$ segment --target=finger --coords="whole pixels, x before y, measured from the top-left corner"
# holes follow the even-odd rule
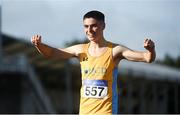
[[[35,41],[35,40],[34,36],[32,36],[31,41],[33,44]]]
[[[38,36],[40,35],[36,35],[36,38],[40,37]]]
[[[37,41],[39,44],[41,41],[41,36],[38,36]]]
[[[149,44],[152,40],[150,39],[148,40]]]
[[[36,39],[37,36],[35,34],[33,37],[32,35],[31,42],[35,45],[36,45],[36,41],[37,37]]]
[[[149,44],[154,45],[154,43],[151,39],[148,43]]]
[[[146,43],[148,39],[146,38],[144,41],[144,43]]]
[[[150,39],[148,39],[147,42],[148,45],[152,44],[152,40]]]
[[[153,41],[151,41],[148,46],[152,48],[155,46]]]
[[[145,39],[144,44],[146,44],[147,45],[149,41],[149,39]]]
[[[39,36],[39,41],[41,41],[41,36]]]
[[[155,45],[153,41],[151,41],[151,47],[155,47]]]

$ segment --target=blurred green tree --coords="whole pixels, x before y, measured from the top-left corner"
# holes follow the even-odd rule
[[[165,65],[174,66],[175,66],[175,62],[176,60],[168,54],[166,54],[164,59],[163,62]]]
[[[78,44],[87,43],[88,41],[88,39],[87,38],[81,39],[76,38],[71,41],[67,41],[65,44],[66,47]]]
[[[157,60],[156,63],[165,65],[177,68],[180,68],[180,55],[176,58],[175,58],[168,54],[166,54],[164,58],[164,59],[161,60]]]

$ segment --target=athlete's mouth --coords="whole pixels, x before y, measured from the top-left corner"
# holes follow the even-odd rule
[[[91,34],[86,34],[90,37],[94,37],[95,35],[95,33]]]

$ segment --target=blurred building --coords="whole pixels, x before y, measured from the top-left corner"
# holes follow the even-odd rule
[[[39,54],[35,48],[31,44],[29,40],[29,42],[17,39],[6,35],[2,35],[3,45],[3,65],[1,62],[0,71],[0,87],[1,91],[0,100],[0,113],[68,113],[78,113],[79,109],[79,95],[81,84],[80,69],[79,64],[75,63],[71,60],[66,61],[57,59],[50,59],[46,58]],[[119,103],[119,113],[180,113],[180,89],[179,85],[180,77],[180,70],[160,65],[154,64],[150,64],[122,61],[119,66],[119,77],[118,81],[119,87],[119,94],[120,98]],[[47,108],[51,108],[48,111]],[[16,111],[13,109],[17,108]]]
[[[121,113],[152,113],[150,114],[157,113],[180,113],[180,70],[178,69],[165,66],[156,64],[149,64],[137,62],[131,62],[123,61],[120,63],[119,72],[119,81],[120,87],[119,94],[120,98],[119,103],[120,106],[119,111]]]
[[[30,114],[37,113],[55,113],[55,112],[51,104],[50,100],[48,96],[44,90],[43,86],[38,78],[38,76],[35,71],[31,64],[29,63],[27,59],[23,53],[13,52],[12,55],[8,55],[7,51],[6,46],[8,47],[12,46],[11,48],[13,47],[12,43],[16,43],[17,47],[16,46],[12,49],[14,49],[18,48],[18,43],[21,44],[19,43],[25,44],[21,42],[18,42],[14,39],[6,37],[3,35],[1,35],[2,41],[1,51],[0,72],[0,113],[7,114],[16,113],[32,113]]]

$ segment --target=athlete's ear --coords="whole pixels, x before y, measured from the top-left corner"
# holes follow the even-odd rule
[[[103,30],[104,30],[106,25],[104,21],[102,25],[103,25]]]

